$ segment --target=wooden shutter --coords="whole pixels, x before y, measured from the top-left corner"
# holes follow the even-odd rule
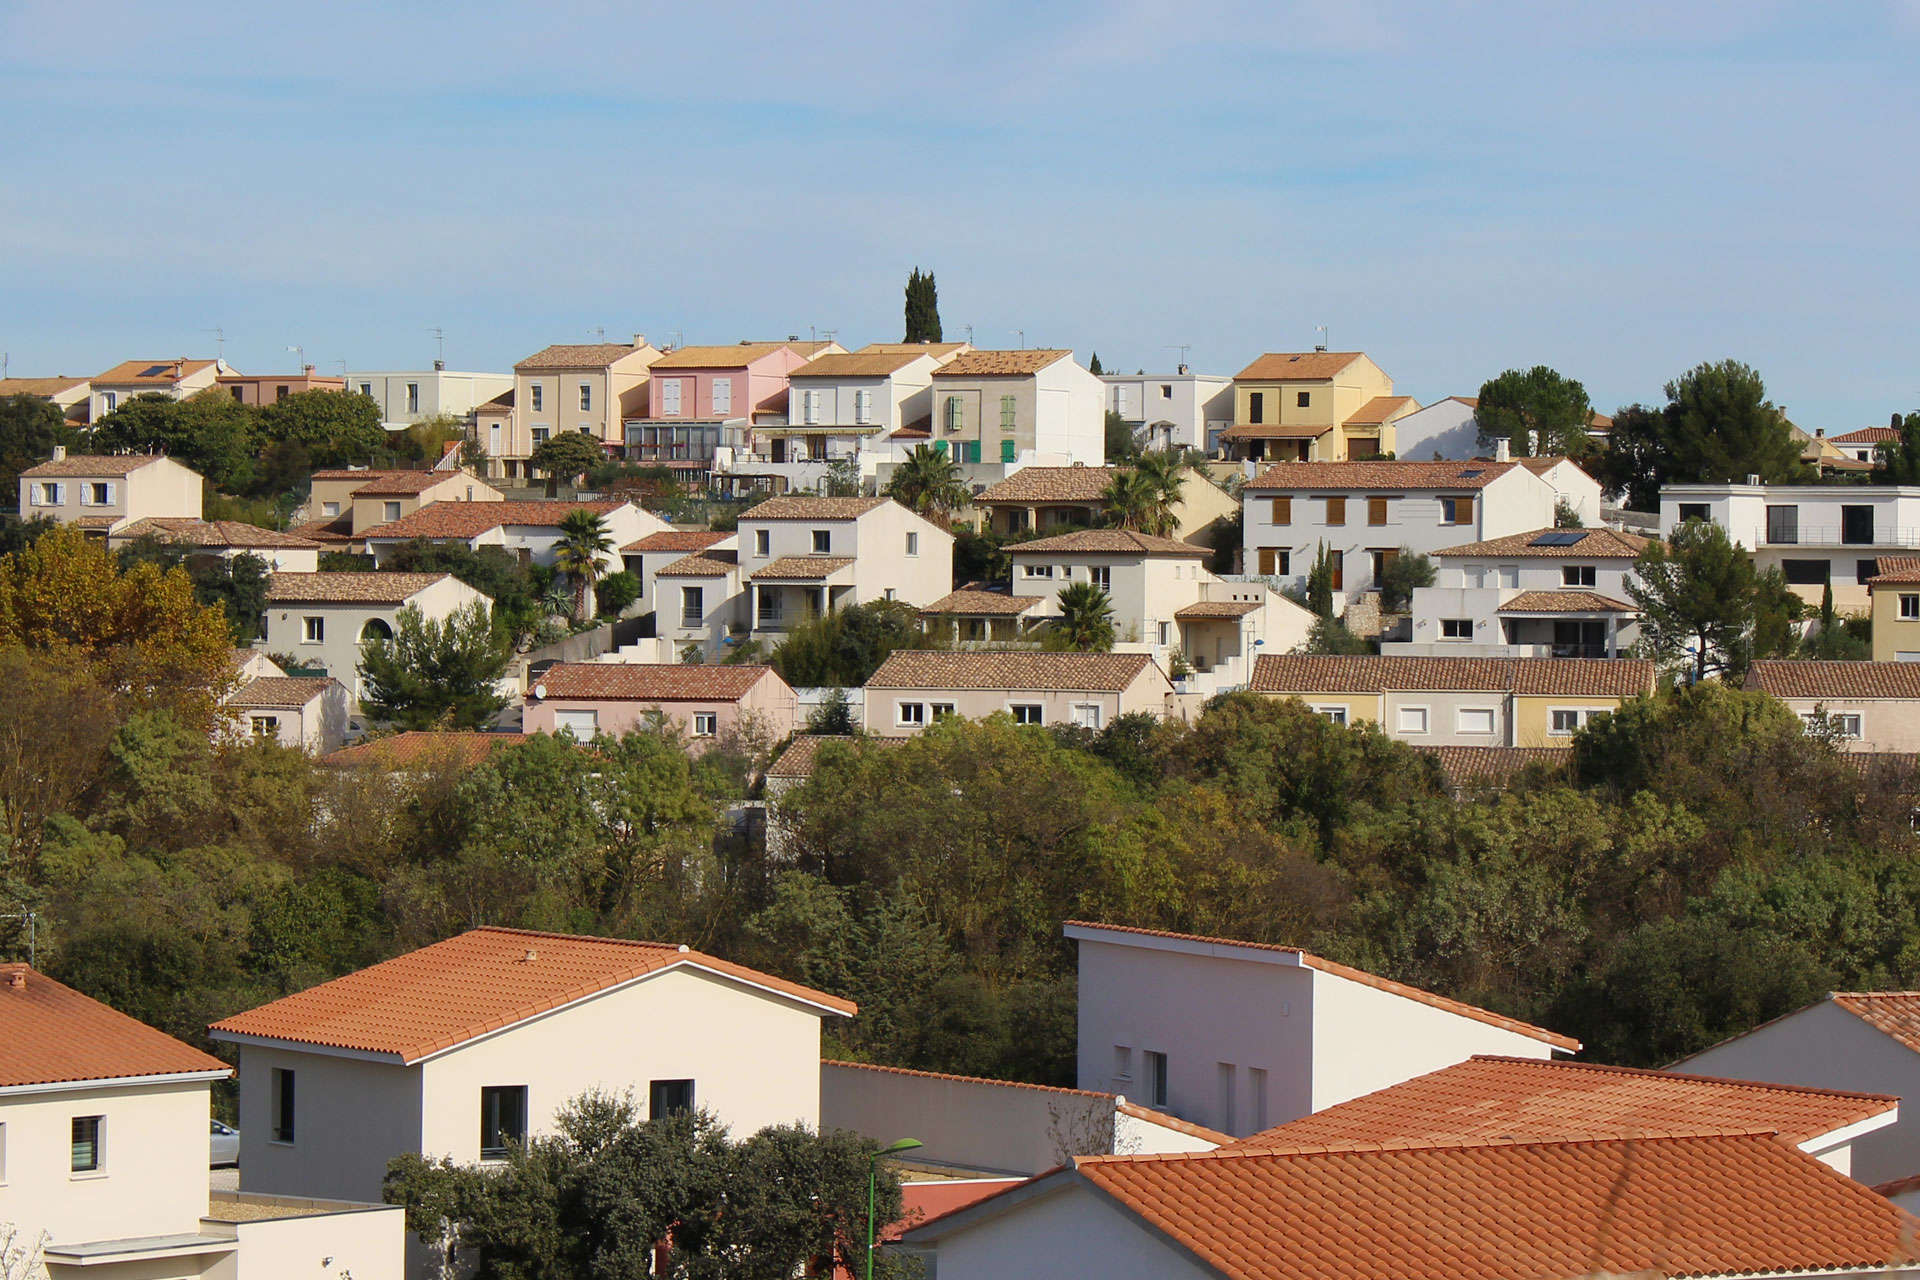
[[[1383,496],[1368,497],[1369,524],[1377,526],[1385,525],[1388,520],[1388,499]]]
[[[1327,508],[1325,523],[1330,526],[1344,525],[1346,518],[1346,496],[1333,496],[1326,499]]]
[[[1272,498],[1272,523],[1276,525],[1287,525],[1291,523],[1291,495],[1282,495]]]

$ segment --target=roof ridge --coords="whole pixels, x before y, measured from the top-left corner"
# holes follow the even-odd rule
[[[1583,1070],[1686,1081],[1774,1092],[1797,1093],[1876,1101],[1901,1101],[1897,1095],[1749,1080],[1681,1072],[1660,1068],[1642,1068],[1580,1060],[1546,1060],[1506,1055],[1474,1054],[1469,1060],[1542,1066],[1552,1070]]]
[[[1233,1145],[1209,1151],[1074,1156],[1071,1160],[1099,1163],[1127,1163],[1176,1160],[1268,1158],[1290,1160],[1361,1157],[1387,1153],[1488,1149],[1594,1147],[1652,1143],[1671,1144],[1729,1141],[1763,1143],[1769,1148],[1779,1147],[1776,1128],[1754,1128],[1712,1133],[1659,1133],[1625,1136],[1560,1137],[1556,1138],[1460,1140],[1414,1139],[1402,1144],[1354,1145],[1307,1145],[1275,1149],[1245,1146],[1246,1139],[1237,1139]],[[1822,1161],[1815,1162],[1844,1179]]]
[[[1034,1090],[1082,1096],[1118,1099],[1123,1096],[1109,1092],[1083,1089],[1075,1087],[1045,1085],[1031,1082],[1007,1080],[849,1060],[821,1058],[822,1065],[878,1071],[918,1077]]]
[[[539,937],[565,941],[601,943],[673,951],[690,954],[705,954],[695,952],[686,944],[667,943],[644,940],[588,935],[496,925],[478,925],[472,931],[520,936]]]

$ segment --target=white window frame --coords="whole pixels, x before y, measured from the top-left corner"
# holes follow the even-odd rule
[[[713,379],[711,386],[711,398],[713,415],[717,417],[731,413],[732,388],[733,382],[731,377]]]
[[[1349,708],[1343,704],[1310,704],[1310,710],[1335,724],[1345,727],[1350,723]]]
[[[579,411],[584,412],[592,412],[592,388],[591,383],[583,382],[578,384],[579,396]]]
[[[1562,566],[1562,586],[1566,588],[1594,588],[1597,584],[1597,570],[1595,565],[1584,565],[1568,564]]]
[[[1044,703],[1016,702],[1009,700],[1005,705],[1009,714],[1017,725],[1028,725],[1036,727],[1045,727],[1045,710]],[[1028,712],[1032,712],[1033,718],[1027,719],[1022,717]]]
[[[754,554],[756,558],[770,558],[770,529],[759,529],[754,531]]]
[[[813,529],[811,533],[812,554],[819,555],[830,555],[832,547],[832,533],[830,529]]]
[[[869,388],[858,388],[854,394],[854,421],[856,425],[870,425],[872,420],[873,391]]]
[[[1104,566],[1088,565],[1088,579],[1091,584],[1106,592],[1111,592],[1111,566]]]
[[[1103,709],[1102,704],[1095,702],[1073,703],[1070,708],[1070,722],[1076,726],[1099,731],[1102,727]]]
[[[529,409],[533,412],[543,412],[543,387],[539,382],[530,383],[529,393],[530,397]]]
[[[1548,735],[1556,737],[1571,737],[1603,709],[1586,707],[1548,707]],[[1569,728],[1556,727],[1556,719],[1561,716],[1570,716],[1574,718],[1574,724]]]
[[[304,615],[302,621],[302,644],[325,644],[326,619],[325,615]]]
[[[589,741],[599,732],[598,709],[556,708],[554,714],[555,733],[570,732],[578,741]]]
[[[821,397],[819,389],[805,389],[802,394],[802,406],[803,414],[802,421],[804,425],[815,425],[819,423]]]
[[[106,412],[110,413],[114,411],[117,406],[117,393],[112,391],[103,392],[103,402]]]
[[[937,719],[943,716],[952,716],[957,715],[957,705],[950,702],[930,702],[929,707],[929,719]]]
[[[1425,705],[1417,706],[1401,706],[1396,709],[1396,736],[1427,736],[1431,731],[1431,709]],[[1417,715],[1417,721],[1409,718]]]
[[[337,502],[323,502],[322,507],[322,515],[329,518],[336,517],[340,514],[340,504]]]
[[[1028,578],[1050,579],[1054,576],[1052,564],[1029,562],[1022,565],[1022,576]]]
[[[1456,733],[1470,735],[1492,735],[1498,731],[1498,716],[1497,709],[1492,707],[1461,707],[1456,710]],[[1486,716],[1486,728],[1468,727],[1468,716],[1479,717]]]
[[[683,586],[681,600],[681,624],[683,628],[700,626],[704,624],[704,588]],[[693,605],[693,616],[689,617],[688,606]]]
[[[1831,725],[1837,737],[1845,741],[1858,741],[1862,739],[1864,727],[1863,713],[1855,711],[1827,712],[1822,709],[1800,713],[1800,717],[1809,730],[1818,730],[1822,728],[1822,722]]]
[[[108,1119],[103,1113],[69,1116],[69,1175],[71,1179],[87,1179],[104,1178],[108,1172]],[[71,1134],[72,1122],[81,1120],[93,1120],[92,1153],[92,1164],[83,1169],[72,1167],[71,1144]]]
[[[917,558],[919,554],[919,535],[917,531],[908,531],[905,535],[905,555],[909,558]]]
[[[907,728],[924,728],[928,722],[927,707],[923,701],[895,700],[895,726]]]
[[[419,383],[407,383],[408,408],[407,412],[411,414],[420,412]]]
[[[1443,618],[1439,620],[1440,630],[1439,639],[1443,641],[1460,642],[1472,642],[1474,628],[1473,620],[1469,618]],[[1450,625],[1464,628],[1465,634],[1455,635],[1449,634],[1447,629]]]
[[[395,500],[383,501],[383,519],[388,522],[396,521],[401,518],[401,502]]]
[[[1898,598],[1898,616],[1901,621],[1913,621],[1920,620],[1920,593],[1901,593]]]
[[[691,733],[694,738],[711,738],[717,736],[717,712],[694,712],[691,718]]]
[[[551,435],[551,428],[544,426],[534,426],[529,429],[533,445],[537,446],[547,441]]]

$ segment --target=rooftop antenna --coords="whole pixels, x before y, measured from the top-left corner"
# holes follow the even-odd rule
[[[1016,333],[1019,339],[1019,345],[1023,350],[1027,346],[1026,337],[1023,329],[1017,329]]]
[[[436,368],[444,368],[444,329],[439,326],[427,326],[425,331],[435,334],[437,344],[436,355]]]
[[[1328,345],[1330,338],[1328,325],[1316,325],[1313,330],[1320,335],[1320,341],[1316,344],[1315,351],[1324,353],[1330,349]]]
[[[217,359],[224,359],[224,329],[220,327],[201,329],[201,332],[213,334],[216,338],[217,348]]]
[[[596,336],[597,340],[601,342],[605,342],[605,331],[604,326],[595,326],[592,330]]]
[[[1191,344],[1168,344],[1166,349],[1172,349],[1180,352],[1180,358],[1178,362],[1178,371],[1183,374],[1188,371],[1188,354],[1191,349]]]
[[[970,347],[974,343],[974,326],[970,324],[963,326],[967,335],[966,341]]]
[[[837,333],[837,329],[829,329],[821,330],[823,339],[829,343],[834,343]]]
[[[296,353],[300,372],[304,372],[306,367],[306,363],[304,359],[304,347],[297,345],[289,345],[284,348],[287,351]]]
[[[349,370],[348,363],[345,359],[337,359],[332,362],[340,368],[340,375],[343,381],[347,378]]]
[[[684,330],[676,329],[671,332],[673,340],[673,344],[676,349],[684,345]]]

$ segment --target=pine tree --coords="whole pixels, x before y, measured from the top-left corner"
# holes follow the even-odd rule
[[[911,343],[942,342],[942,329],[938,311],[937,287],[932,272],[924,272],[916,266],[912,269],[906,286],[904,311],[905,327],[904,341]]]
[[[1089,366],[1089,372],[1095,376],[1099,376],[1103,375],[1104,371],[1096,350],[1092,354]]]

